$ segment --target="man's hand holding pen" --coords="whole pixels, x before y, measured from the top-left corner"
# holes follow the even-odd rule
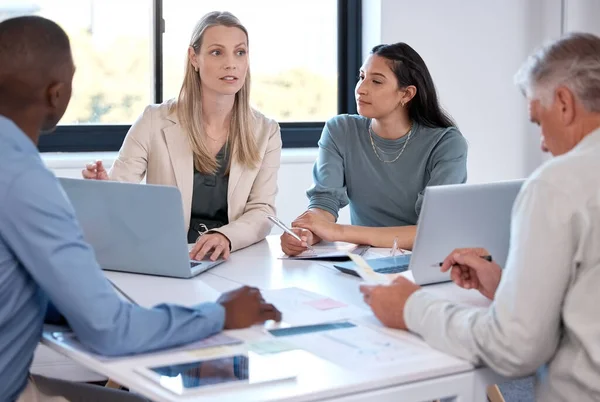
[[[486,297],[493,300],[501,278],[502,270],[500,266],[493,261],[488,251],[481,248],[474,248],[468,249],[455,249],[441,264],[441,271],[446,272],[450,271],[450,276],[453,282],[463,288],[477,290]],[[392,284],[372,286],[362,285],[360,289],[365,301],[371,308],[376,317],[386,326],[401,329],[407,329],[404,317],[404,306],[411,295],[421,289],[419,286],[400,275]],[[440,263],[434,265],[440,266]]]
[[[466,249],[455,249],[442,263],[441,268],[442,272],[446,272],[450,270],[450,276],[453,282],[459,286],[466,289],[476,289],[483,295],[491,300],[493,300],[501,278],[502,270],[500,266],[492,261],[490,254],[487,250],[480,248],[476,248]]]

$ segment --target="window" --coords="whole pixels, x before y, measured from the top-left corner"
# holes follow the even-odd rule
[[[111,0],[56,0],[14,1],[0,0],[0,20],[18,15],[35,14],[49,18],[60,24],[70,36],[77,70],[75,77],[73,98],[65,115],[55,133],[40,138],[39,150],[53,152],[114,151],[119,149],[130,125],[142,112],[147,104],[160,102],[177,96],[181,83],[189,38],[196,23],[205,13],[214,10],[228,10],[238,17],[249,31],[252,78],[251,100],[254,106],[268,116],[276,119],[281,124],[284,147],[315,147],[325,121],[336,114],[355,112],[353,91],[356,73],[361,63],[360,0],[203,0],[139,0],[133,1]]]
[[[50,19],[58,23],[70,37],[73,55],[77,70],[74,78],[72,98],[61,124],[65,125],[78,124],[131,124],[146,105],[154,101],[153,93],[151,57],[152,39],[152,2],[148,0],[127,1],[105,0],[39,0],[34,2],[0,2],[3,10],[8,13],[11,6],[14,14],[36,14]]]
[[[163,37],[163,56],[164,63],[163,78],[165,99],[177,96],[182,80],[183,66],[187,58],[187,47],[193,28],[202,15],[214,10],[228,10],[240,19],[249,32],[249,43],[252,78],[251,96],[253,105],[262,112],[280,122],[309,121],[323,121],[337,114],[337,0],[305,0],[301,1],[277,0],[209,0],[205,1],[189,0],[172,0],[164,2],[163,16],[165,20],[165,33]]]

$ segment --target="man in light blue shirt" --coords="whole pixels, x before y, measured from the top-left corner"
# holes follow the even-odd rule
[[[81,394],[75,399],[67,390],[62,394],[60,387],[67,388],[69,383],[54,383],[49,379],[28,380],[29,367],[40,338],[45,315],[55,306],[83,344],[92,350],[104,355],[126,355],[167,348],[201,339],[227,328],[240,328],[271,319],[280,320],[280,313],[271,305],[265,303],[257,289],[246,287],[223,295],[218,302],[189,307],[165,304],[147,309],[122,301],[104,276],[95,259],[93,251],[85,242],[71,206],[54,176],[44,165],[36,148],[40,132],[52,129],[63,115],[69,102],[74,68],[68,38],[62,29],[51,21],[37,17],[21,17],[0,22],[0,401],[43,401],[50,395],[68,395],[69,400],[98,400],[99,387],[87,386],[95,396]],[[101,400],[120,400],[115,393]]]

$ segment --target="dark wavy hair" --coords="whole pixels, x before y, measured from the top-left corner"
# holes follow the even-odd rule
[[[401,42],[389,45],[384,44],[375,46],[370,53],[387,59],[389,66],[397,78],[399,89],[413,85],[417,88],[416,94],[407,105],[410,118],[419,124],[430,127],[439,127],[444,128],[455,127],[456,123],[453,120],[442,108],[439,103],[434,83],[429,71],[424,61],[418,53],[406,43]]]

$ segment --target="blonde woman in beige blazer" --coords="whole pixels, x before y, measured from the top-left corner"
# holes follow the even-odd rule
[[[236,17],[226,12],[212,12],[203,17],[196,26],[190,44],[184,81],[179,97],[160,105],[149,105],[129,131],[112,169],[107,173],[100,161],[87,165],[83,172],[84,178],[139,183],[145,177],[148,184],[175,185],[181,191],[189,242],[197,241],[189,256],[193,259],[201,259],[208,255],[214,260],[220,257],[228,258],[230,252],[249,246],[265,238],[271,227],[266,215],[274,213],[274,204],[277,191],[277,176],[280,164],[281,136],[278,124],[249,106],[250,76],[248,58],[248,33]]]

